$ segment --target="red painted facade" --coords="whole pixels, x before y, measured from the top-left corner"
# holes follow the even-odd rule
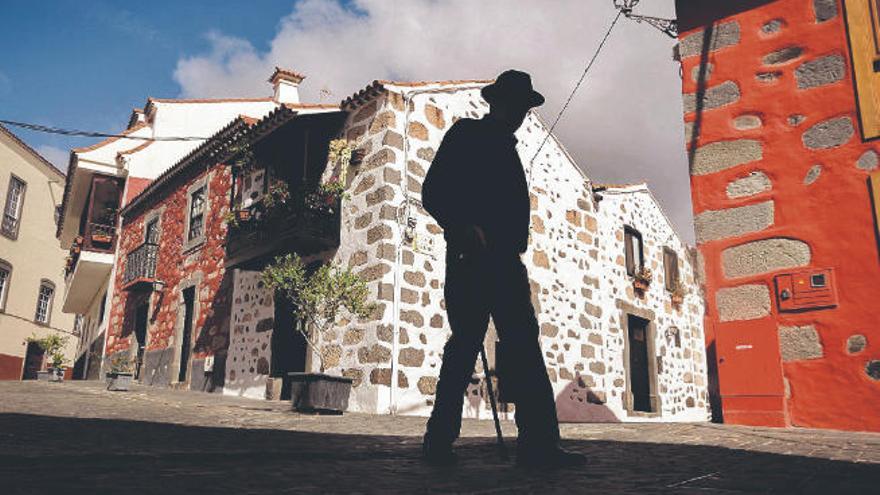
[[[705,264],[707,310],[706,329],[709,360],[714,356],[723,421],[740,424],[813,427],[880,431],[880,382],[866,371],[870,362],[880,359],[880,330],[875,313],[880,302],[880,259],[867,180],[871,164],[856,165],[865,152],[880,149],[880,143],[862,140],[842,1],[797,0],[734,2],[681,2],[677,5],[682,48],[692,34],[702,39],[707,26],[718,34],[724,24],[737,23],[739,34],[682,56],[683,93],[711,96],[711,89],[731,80],[740,91],[719,104],[707,99],[704,108],[685,113],[685,121],[695,125],[685,135],[692,162],[692,200],[700,240],[701,214],[773,201],[772,225],[723,236],[710,236],[698,245]],[[805,266],[773,268],[735,277],[725,272],[725,250],[771,237],[801,241],[809,245],[809,260]],[[830,268],[828,280],[837,304],[823,303],[792,311],[784,311],[794,300],[780,299],[776,277],[782,274],[814,273]],[[693,174],[693,160],[699,149],[713,143],[748,139],[759,142],[762,156],[717,171]],[[721,318],[719,290],[754,285],[767,287],[770,313],[754,317]],[[826,147],[809,146],[807,132],[818,124],[839,118],[849,119],[855,132]],[[830,77],[830,69],[820,69],[819,84],[803,83],[803,64],[831,55],[842,58],[842,77]],[[757,188],[746,196],[728,194],[730,184],[756,171],[767,176],[770,188]],[[801,49],[794,57],[779,63],[768,63],[767,55],[789,48]],[[786,357],[786,338],[795,338],[794,358]],[[860,335],[868,342],[858,350],[849,344]],[[754,120],[734,120],[745,115],[761,119],[757,127]],[[748,222],[733,214],[728,223]],[[748,314],[751,307],[733,309]],[[774,255],[766,252],[763,261]]]
[[[196,163],[181,172],[158,189],[151,192],[146,201],[123,220],[115,278],[106,355],[111,356],[115,353],[129,349],[134,341],[135,307],[149,297],[149,320],[146,353],[162,350],[172,345],[173,337],[179,329],[184,306],[182,290],[189,286],[195,286],[196,316],[193,325],[191,361],[227,351],[228,341],[229,302],[231,277],[224,268],[226,229],[224,214],[228,211],[231,177],[229,168],[221,164],[209,167]],[[124,284],[127,255],[145,242],[145,222],[159,214],[159,246],[154,280],[164,281],[164,289],[159,293],[146,284],[136,289],[126,288]],[[208,184],[208,202],[204,216],[205,240],[199,245],[185,250],[189,188],[199,180]]]
[[[22,376],[23,358],[4,354],[0,354],[0,380],[20,380]]]

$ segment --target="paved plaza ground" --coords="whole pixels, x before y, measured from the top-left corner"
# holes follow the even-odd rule
[[[513,493],[877,493],[880,488],[880,435],[822,430],[757,428],[702,424],[563,424],[564,446],[588,455],[590,463],[584,468],[542,473],[524,473],[499,460],[494,449],[492,421],[466,421],[458,450],[463,460],[458,468],[431,468],[420,463],[419,446],[425,418],[355,414],[336,416],[301,415],[288,410],[287,404],[136,386],[129,392],[108,392],[97,382],[38,383],[34,382],[0,382],[0,494],[132,493],[136,495],[158,493],[417,493],[434,492]],[[515,437],[515,425],[508,421],[502,426],[511,445]]]

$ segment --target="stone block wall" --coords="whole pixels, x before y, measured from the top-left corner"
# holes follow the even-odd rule
[[[476,86],[428,88],[390,85],[379,97],[353,105],[345,136],[366,152],[363,163],[349,172],[351,198],[343,208],[343,231],[340,251],[331,255],[338,261],[359,268],[381,308],[374,323],[348,322],[322,344],[340,359],[331,371],[356,377],[353,407],[358,411],[385,412],[393,406],[398,413],[426,415],[430,412],[442,355],[442,347],[449,335],[443,296],[445,246],[441,230],[420,205],[421,183],[444,134],[459,117],[479,118],[489,110]],[[612,286],[602,278],[608,264],[603,261],[601,236],[612,235],[595,208],[590,183],[555,139],[550,139],[538,155],[534,156],[547,131],[537,114],[530,114],[517,135],[531,190],[532,230],[528,251],[522,257],[528,269],[541,332],[541,342],[561,419],[571,421],[609,421],[645,419],[621,414],[622,404],[612,407],[605,402],[622,400],[614,389],[621,367],[610,364],[623,352],[612,344],[609,332],[613,312],[602,307]],[[668,405],[661,414],[664,420],[705,420],[705,358],[702,350],[680,350],[675,357],[665,356],[671,363],[663,383]],[[490,417],[484,384],[478,383],[469,389],[463,415],[473,417]],[[688,331],[687,345],[702,337],[701,322],[679,325]],[[666,222],[657,229],[665,236],[676,237]],[[692,305],[699,315],[702,306],[696,291]],[[690,384],[686,384],[680,368],[689,368]],[[660,305],[657,313],[664,316],[672,310]],[[632,204],[632,212],[637,215],[642,204]]]
[[[595,290],[596,303],[601,309],[601,345],[598,351],[603,353],[606,406],[619,418],[641,415],[626,410],[624,398],[628,378],[625,360],[626,319],[628,314],[650,319],[654,326],[653,345],[656,376],[655,380],[659,405],[658,413],[643,420],[659,420],[706,421],[709,411],[707,372],[703,327],[704,305],[703,295],[689,248],[679,238],[650,191],[643,185],[610,187],[599,193],[602,198],[597,207],[600,228],[599,245],[601,267]],[[637,292],[626,272],[624,226],[633,227],[642,234],[645,266],[653,272],[653,280],[648,289],[642,293]],[[671,293],[666,288],[664,265],[664,247],[677,254],[679,279],[685,290],[684,301],[678,306],[673,304]]]
[[[880,275],[879,256],[866,179],[878,167],[877,144],[862,139],[845,15],[848,9],[867,9],[868,2],[849,0],[779,0],[741,5],[698,6],[691,2],[677,1],[683,80],[685,136],[689,157],[697,242],[705,264],[707,309],[707,346],[718,372],[724,421],[737,423],[880,430],[880,420],[865,398],[880,396],[880,382],[867,371],[880,355],[880,348],[871,342],[880,338],[871,310],[880,293],[876,281]],[[832,268],[837,301],[833,308],[809,308],[796,312],[780,312],[774,277],[779,274]],[[764,369],[757,378],[748,370]],[[849,342],[864,342],[851,349]]]

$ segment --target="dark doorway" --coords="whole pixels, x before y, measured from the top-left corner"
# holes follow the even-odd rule
[[[630,391],[632,395],[633,411],[651,412],[650,389],[649,381],[650,377],[648,363],[648,320],[628,314],[628,339]]]
[[[92,343],[89,348],[89,354],[86,373],[86,380],[95,380],[99,379],[101,374],[102,358],[104,347],[104,333],[102,332]]]
[[[135,368],[135,379],[139,381],[142,369],[145,351],[147,331],[149,307],[146,302],[137,306],[135,313],[135,334],[137,342],[137,350]]]
[[[45,352],[36,342],[28,342],[27,345],[25,361],[22,379],[25,380],[32,380],[37,378],[37,372],[41,370]]]
[[[183,329],[181,341],[178,382],[182,383],[186,381],[188,370],[192,335],[195,295],[195,287],[190,287],[183,290],[184,304],[184,316]]]
[[[300,323],[293,315],[294,307],[290,301],[280,293],[276,293],[274,300],[274,322],[271,339],[271,363],[270,376],[282,378],[282,385],[281,400],[289,399],[287,372],[305,372],[307,349],[307,343],[303,335],[297,330]]]
[[[72,378],[75,380],[81,380],[85,379],[85,368],[87,353],[83,353],[83,354],[79,356],[75,362],[72,374]]]

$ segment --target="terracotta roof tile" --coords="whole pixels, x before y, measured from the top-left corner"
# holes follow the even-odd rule
[[[215,103],[238,102],[272,102],[273,98],[269,97],[253,98],[244,97],[242,98],[206,98],[186,99],[164,98],[160,98],[148,97],[148,105],[153,102],[162,103],[192,104],[195,103]]]
[[[268,80],[268,82],[274,84],[277,79],[282,79],[291,80],[296,83],[300,83],[306,77],[301,74],[291,70],[286,69],[276,66],[275,70]]]
[[[414,81],[405,81],[375,80],[364,88],[345,99],[340,104],[341,108],[360,105],[368,101],[380,93],[385,90],[385,86],[421,87],[428,86],[453,86],[471,84],[478,85],[476,84],[484,85],[492,82],[495,80],[475,79],[464,79],[462,80]]]

